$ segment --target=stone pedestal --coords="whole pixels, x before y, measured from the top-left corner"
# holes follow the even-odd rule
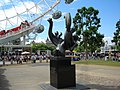
[[[59,89],[61,88],[74,87],[76,86],[76,80],[75,69],[75,65],[71,65],[71,58],[65,57],[61,57],[57,56],[55,57],[51,57],[50,62],[50,85],[51,85],[56,88]]]

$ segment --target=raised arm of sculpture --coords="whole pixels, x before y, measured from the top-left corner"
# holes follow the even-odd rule
[[[54,36],[53,32],[52,34],[53,22],[51,18],[48,20],[48,21],[50,25],[49,26],[49,32],[48,30],[49,37],[53,44],[57,46],[56,50],[60,53],[56,55],[65,55],[65,50],[71,50],[71,51],[76,47],[77,43],[76,43],[78,39],[77,36],[75,39],[75,36],[73,34],[75,30],[74,30],[70,28],[71,26],[71,18],[70,13],[67,13],[65,16],[66,26],[66,30],[64,35],[64,39],[60,38],[62,34],[59,35],[59,32],[57,31]]]
[[[58,31],[57,33],[58,35],[55,34],[55,36],[52,32],[53,27],[53,23],[52,18],[50,18],[48,19],[49,25],[49,29],[48,34],[50,39],[52,43],[56,46],[62,42],[63,40],[61,37],[62,33],[59,35]]]

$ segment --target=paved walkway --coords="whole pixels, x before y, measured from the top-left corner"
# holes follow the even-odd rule
[[[50,81],[49,68],[49,63],[45,63],[46,62],[42,63],[28,64],[21,65],[17,65],[1,66],[0,69],[0,90],[44,90],[41,87],[42,84],[44,84],[48,85]],[[99,66],[93,65],[76,65],[76,77],[77,87],[81,87],[85,88],[81,90],[87,90],[85,89],[89,90],[119,90],[120,86],[120,68],[118,67]],[[63,89],[66,90],[73,90],[73,89]],[[81,89],[77,89],[78,90],[80,90]]]

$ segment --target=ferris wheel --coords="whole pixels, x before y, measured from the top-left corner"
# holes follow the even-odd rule
[[[42,18],[48,14],[48,13],[53,12],[52,17],[52,18],[57,19],[61,17],[62,13],[62,12],[57,9],[55,11],[55,9],[57,6],[61,1],[59,0],[0,0],[0,32],[0,44],[7,44],[12,42],[13,41],[19,40],[23,36],[25,41],[25,36],[27,36],[29,40],[30,39],[31,39],[29,35],[32,31],[34,35],[34,40],[38,32],[39,33],[40,33],[44,31],[44,26],[41,24],[38,25],[38,22],[40,22]],[[70,4],[73,0],[65,0],[66,5],[67,4]]]
[[[36,23],[38,22],[46,15],[50,12],[52,11],[52,13],[54,9],[60,2],[60,0],[0,0],[0,16],[1,14],[0,19],[0,44],[2,43],[6,43],[10,41],[14,40],[23,36],[28,35],[36,29],[37,31],[35,32],[40,33],[44,30],[44,29],[43,25],[38,25],[37,27]],[[60,13],[56,12],[59,14],[61,14],[61,11]],[[56,17],[55,15],[54,17]]]
[[[0,14],[2,17],[0,19],[0,25],[1,23],[0,27],[1,29],[5,29],[5,30],[10,28],[14,28],[13,27],[18,25],[19,24],[23,21],[27,20],[31,22],[37,22],[35,21],[39,20],[52,10],[54,10],[52,9],[60,3],[60,0],[0,0]]]

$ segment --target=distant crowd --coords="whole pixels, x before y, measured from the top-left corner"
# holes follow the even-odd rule
[[[39,61],[41,64],[43,60],[47,62],[49,61],[50,57],[50,56],[46,54],[40,55],[35,54],[29,55],[18,55],[12,54],[14,55],[0,55],[0,61],[4,61],[3,62],[4,65],[6,61],[10,61],[12,65],[14,62],[17,62],[17,64],[22,64],[24,62],[29,63],[27,62],[36,63],[36,61]]]

